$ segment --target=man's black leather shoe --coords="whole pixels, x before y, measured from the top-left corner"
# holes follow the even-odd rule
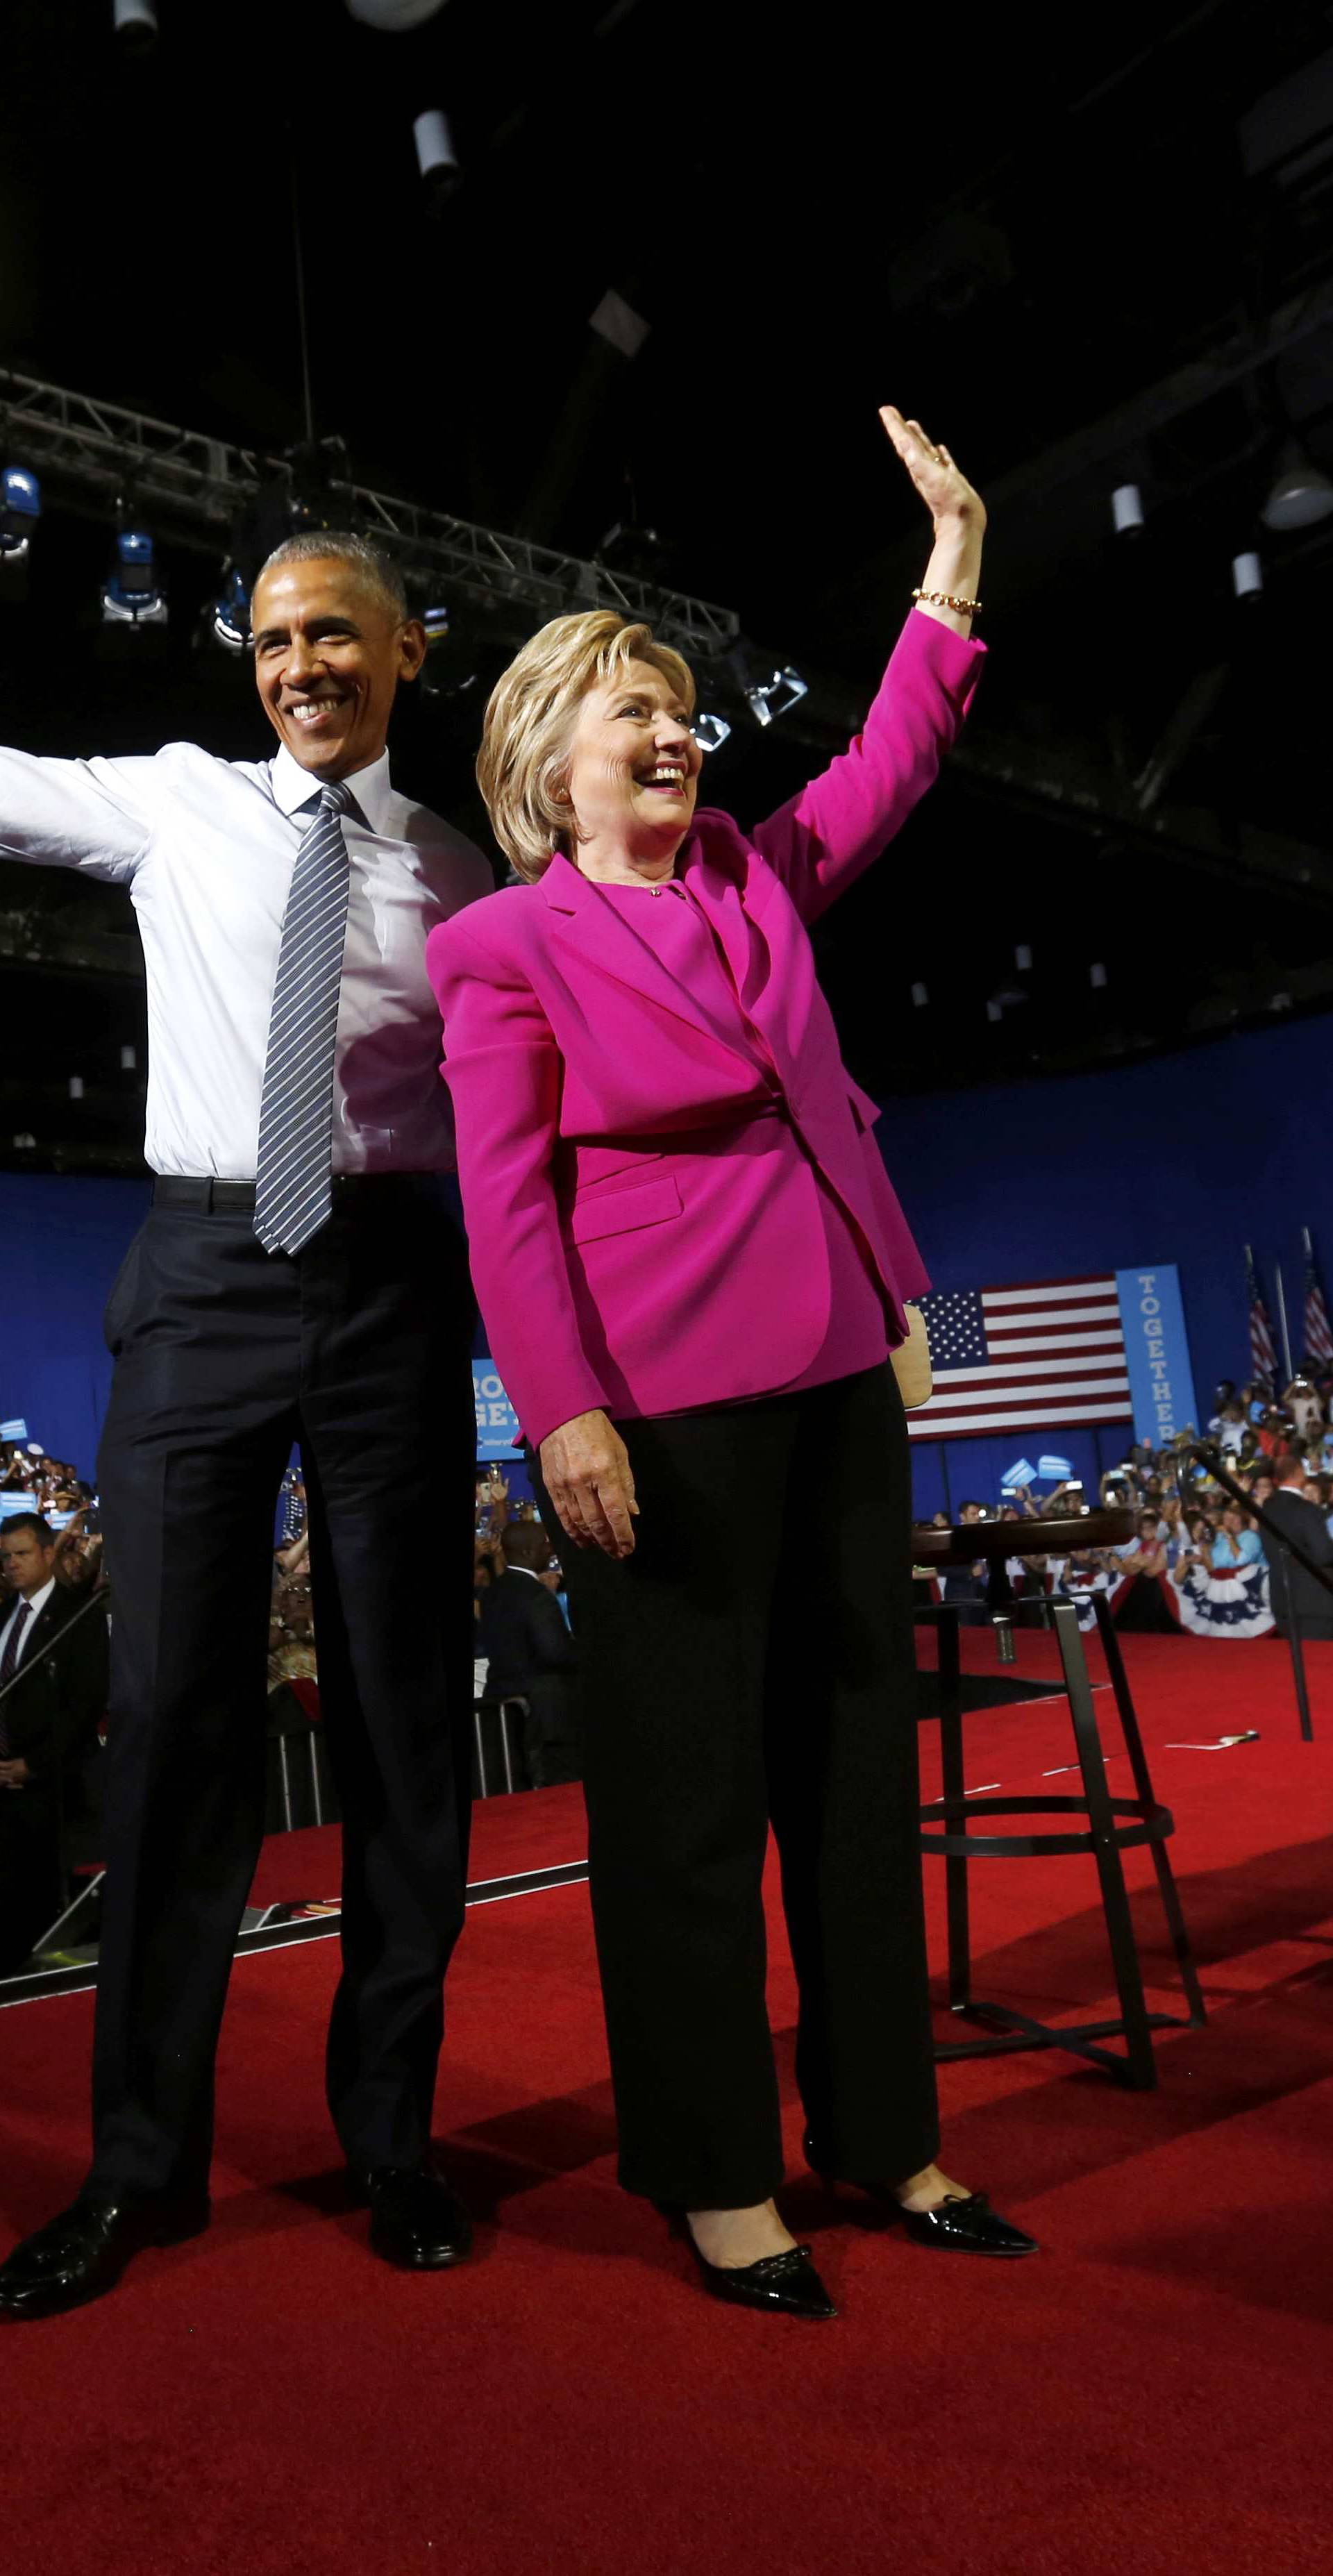
[[[473,2230],[470,2216],[444,2176],[429,2164],[414,2168],[351,2168],[353,2182],[371,2207],[370,2242],[372,2250],[383,2259],[404,2269],[445,2269],[462,2262],[471,2251]]]
[[[206,2190],[186,2195],[127,2193],[89,2189],[55,2219],[16,2246],[0,2269],[0,2317],[23,2320],[51,2315],[90,2301],[113,2287],[134,2255],[146,2247],[181,2243],[205,2230],[212,2210]]]

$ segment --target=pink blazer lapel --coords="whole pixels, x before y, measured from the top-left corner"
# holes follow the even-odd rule
[[[770,973],[770,952],[762,931],[746,910],[742,887],[735,877],[711,860],[698,840],[682,851],[682,866],[706,909],[712,927],[722,944],[742,1007],[753,1016]]]
[[[540,882],[553,918],[554,932],[563,944],[574,947],[588,965],[655,1003],[739,1061],[750,1061],[742,1049],[727,1044],[709,1014],[700,1008],[686,985],[676,979],[662,963],[649,939],[639,936],[616,904],[600,900],[595,886],[561,855],[555,856]],[[735,931],[716,923],[734,971],[739,950],[734,950]],[[745,930],[737,899],[741,933]]]

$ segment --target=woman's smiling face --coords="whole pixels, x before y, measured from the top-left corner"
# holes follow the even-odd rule
[[[691,728],[689,714],[671,681],[653,665],[636,660],[605,682],[599,682],[581,699],[570,745],[565,785],[575,829],[573,855],[578,863],[611,859],[670,860],[686,833],[693,815],[702,755]]]

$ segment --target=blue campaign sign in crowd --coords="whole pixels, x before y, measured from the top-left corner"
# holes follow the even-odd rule
[[[492,1360],[484,1355],[472,1361],[473,1388],[477,1435],[477,1455],[479,1460],[512,1459],[521,1436],[518,1420]]]

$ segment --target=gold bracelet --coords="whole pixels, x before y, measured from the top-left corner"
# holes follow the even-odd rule
[[[917,587],[912,594],[913,600],[946,608],[960,615],[976,617],[982,613],[982,603],[978,600],[936,591],[928,591]]]

